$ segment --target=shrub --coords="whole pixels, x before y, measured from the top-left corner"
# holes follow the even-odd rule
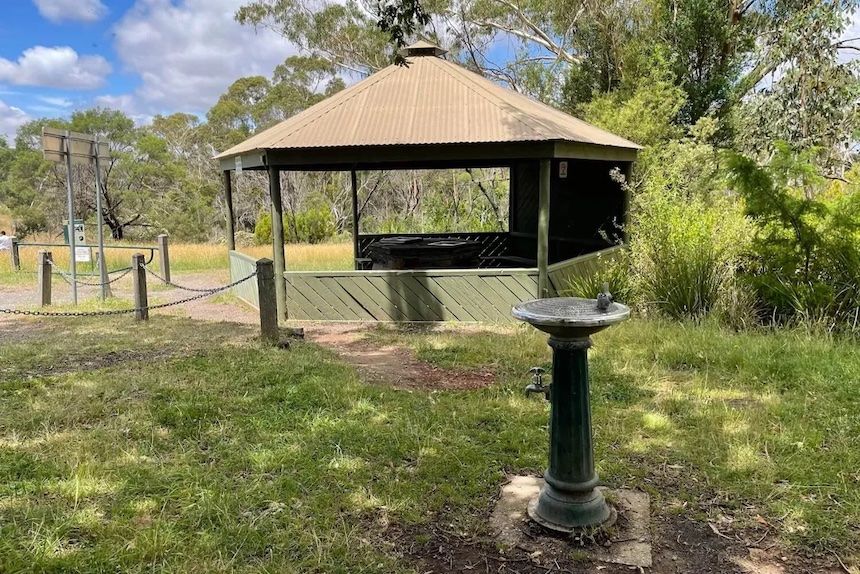
[[[334,237],[337,233],[336,225],[330,209],[325,206],[321,206],[297,212],[295,216],[288,214],[284,215],[284,240],[288,243],[321,243]],[[261,213],[258,217],[255,227],[254,235],[257,244],[265,244],[271,242],[272,236],[271,216],[267,213]]]
[[[738,294],[737,270],[748,247],[749,225],[737,203],[728,198],[709,201],[700,197],[682,198],[666,193],[647,193],[638,196],[635,201],[636,217],[630,231],[631,255],[631,269],[635,298],[645,309],[653,309],[672,318],[698,319],[714,311],[737,318],[744,316],[744,311],[736,306],[745,300]]]
[[[818,173],[814,161],[817,151],[812,149],[801,152],[793,150],[784,142],[776,142],[776,152],[767,165],[759,166],[752,159],[735,154],[728,156],[733,184],[745,199],[747,212],[755,224],[754,263],[746,274],[747,283],[757,295],[765,315],[778,321],[797,320],[808,323],[825,323],[828,328],[857,329],[860,310],[860,188],[856,171],[848,175],[847,183],[830,183]]]
[[[260,245],[270,243],[272,240],[272,234],[271,215],[268,213],[260,213],[257,219],[254,230],[255,241]]]
[[[575,276],[571,278],[564,294],[576,297],[593,298],[602,290],[604,284],[606,284],[613,296],[614,300],[625,303],[631,301],[632,297],[630,274],[630,254],[628,248],[615,253],[613,257],[607,258],[600,262],[594,271]]]
[[[295,216],[289,214],[285,216],[285,235],[288,242],[320,243],[334,237],[337,232],[336,224],[330,209],[324,205],[298,212]]]

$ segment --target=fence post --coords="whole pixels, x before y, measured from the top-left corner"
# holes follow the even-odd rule
[[[149,316],[147,307],[148,305],[145,264],[145,256],[139,253],[132,256],[132,269],[134,297],[135,317],[136,320],[148,320]]]
[[[10,237],[11,247],[10,254],[12,267],[14,271],[20,271],[20,265],[19,246],[17,237],[12,236]]]
[[[279,338],[277,301],[274,277],[274,268],[272,259],[263,258],[256,261],[259,308],[261,335],[263,339],[273,343],[277,342]]]
[[[157,242],[160,254],[160,262],[161,274],[166,283],[170,283],[171,279],[170,274],[170,270],[168,246],[168,234],[161,234],[157,236]]]
[[[38,253],[38,278],[41,306],[51,306],[52,284],[52,272],[51,267],[52,255],[50,251],[40,250]]]

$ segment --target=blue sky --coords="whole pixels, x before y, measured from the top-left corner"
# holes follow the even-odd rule
[[[243,27],[233,20],[233,14],[244,0],[2,0],[5,17],[0,22],[0,133],[11,140],[17,127],[28,120],[41,117],[67,116],[74,110],[97,105],[121,109],[143,124],[156,114],[178,112],[203,113],[231,83],[241,76],[256,74],[270,75],[272,69],[296,50],[274,32]]]

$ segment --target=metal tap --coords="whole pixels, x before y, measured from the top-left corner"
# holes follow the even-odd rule
[[[612,295],[609,291],[608,283],[604,282],[602,286],[602,290],[597,296],[597,306],[598,310],[603,311],[607,311],[612,303],[613,299]]]
[[[526,386],[525,391],[526,396],[536,393],[544,394],[546,400],[550,400],[550,385],[543,385],[543,376],[545,373],[545,369],[538,367],[532,367],[529,372],[532,374],[532,383]]]

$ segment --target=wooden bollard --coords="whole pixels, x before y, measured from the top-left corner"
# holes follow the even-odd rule
[[[40,250],[38,253],[38,278],[40,297],[40,306],[51,306],[52,286],[52,272],[51,267],[52,255],[50,251]]]
[[[277,302],[276,293],[273,261],[264,257],[256,262],[259,309],[261,332],[262,339],[272,343],[277,343],[279,339]]]
[[[159,251],[161,275],[164,279],[166,283],[170,283],[171,279],[170,272],[169,254],[168,245],[168,234],[161,234],[157,236],[157,242]]]
[[[149,320],[147,289],[146,282],[145,258],[143,254],[138,253],[132,256],[132,269],[134,297],[135,317],[136,320]]]
[[[12,269],[15,271],[20,271],[20,261],[19,246],[17,237],[11,235],[10,240],[10,252]]]

